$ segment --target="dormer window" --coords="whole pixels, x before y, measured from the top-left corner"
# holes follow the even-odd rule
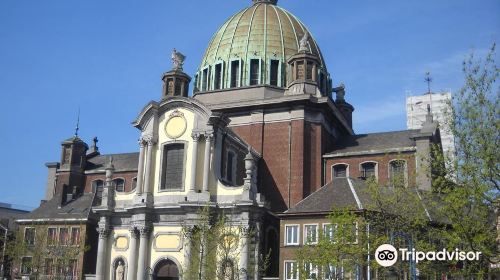
[[[348,177],[348,165],[344,164],[338,164],[333,166],[333,178],[344,178]]]
[[[124,185],[125,187],[125,183],[124,179],[118,178],[116,179],[114,179],[113,182],[115,186],[115,191],[118,192],[124,192],[125,190]]]
[[[208,89],[209,71],[209,66],[202,71],[202,72],[201,91],[207,91]]]

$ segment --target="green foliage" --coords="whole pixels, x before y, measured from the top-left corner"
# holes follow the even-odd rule
[[[189,265],[183,268],[183,277],[186,279],[211,280],[215,279],[226,280],[233,280],[239,279],[242,270],[239,266],[240,252],[240,246],[247,245],[249,254],[249,264],[247,274],[252,275],[256,268],[261,274],[266,270],[269,264],[270,254],[259,258],[258,263],[252,262],[253,250],[254,242],[252,242],[256,235],[255,229],[250,229],[243,227],[238,223],[231,220],[229,216],[222,212],[218,212],[210,207],[205,205],[198,213],[198,217],[194,225],[187,225],[183,227],[183,236],[190,245],[189,260]]]
[[[401,276],[409,271],[408,263],[399,262],[390,269],[379,267],[373,259],[375,249],[380,245],[392,241],[396,248],[406,248],[410,239],[416,249],[420,251],[436,251],[445,248],[452,251],[458,248],[464,251],[480,251],[484,257],[479,261],[465,261],[461,263],[454,261],[419,262],[417,266],[421,277],[439,275],[443,273],[456,276],[475,276],[482,278],[489,272],[489,263],[499,263],[498,250],[498,233],[496,228],[500,211],[500,177],[500,153],[498,149],[500,142],[500,92],[497,81],[499,70],[495,62],[495,44],[484,60],[476,60],[472,54],[464,63],[465,85],[454,98],[447,111],[449,123],[442,125],[449,127],[455,137],[456,145],[456,155],[443,155],[440,145],[432,146],[432,192],[420,192],[411,187],[405,188],[407,178],[393,178],[388,186],[381,186],[372,178],[368,180],[364,195],[371,197],[372,205],[364,205],[365,212],[353,212],[346,209],[334,209],[329,218],[330,223],[340,225],[358,224],[358,243],[343,242],[349,238],[350,232],[341,230],[348,228],[340,226],[333,240],[322,235],[317,245],[307,245],[299,249],[297,255],[302,280],[311,274],[306,264],[313,263],[324,273],[329,265],[349,269],[369,266],[377,270],[379,277],[389,273]],[[407,238],[392,238],[400,232]],[[332,274],[330,279],[341,279],[340,275]],[[373,257],[369,262],[368,256]]]

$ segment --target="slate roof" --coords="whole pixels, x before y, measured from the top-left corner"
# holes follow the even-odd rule
[[[361,211],[366,210],[373,211],[377,211],[372,194],[368,191],[368,187],[365,181],[361,179],[345,178],[337,178],[332,181],[307,197],[291,208],[284,212],[281,216],[294,215],[304,215],[325,214],[330,212],[335,209],[346,209],[356,211]],[[415,212],[419,210],[428,217],[430,221],[446,223],[446,219],[438,215],[437,207],[439,207],[439,197],[433,194],[420,192],[414,188],[409,188],[404,190],[418,195],[420,202],[420,209],[415,209]],[[394,188],[382,187],[380,193],[383,197],[384,193],[388,195],[394,193]],[[400,213],[393,213],[396,215]],[[390,211],[390,209],[385,210]]]
[[[104,171],[107,163],[109,163],[111,157],[113,157],[113,164],[115,168],[115,172],[126,171],[137,171],[138,163],[139,153],[124,153],[120,154],[99,155],[89,158],[87,161],[86,171]]]
[[[352,135],[347,135],[341,138],[334,144],[333,151],[325,154],[327,156],[357,154],[363,152],[368,153],[397,151],[399,149],[411,147],[415,147],[415,142],[412,138],[412,136],[417,135],[421,130],[402,130],[404,131],[399,131],[376,133]]]
[[[94,193],[85,193],[76,199],[65,204],[64,206],[60,207],[61,198],[62,194],[57,194],[50,200],[44,203],[30,213],[23,216],[19,221],[21,222],[24,220],[39,220],[43,219],[58,220],[66,219],[70,220],[77,219],[88,219],[92,205],[92,202],[94,197]]]

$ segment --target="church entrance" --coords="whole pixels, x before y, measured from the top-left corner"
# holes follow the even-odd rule
[[[155,280],[179,280],[179,270],[177,266],[173,261],[166,259],[164,259],[157,264],[154,271],[153,278]]]

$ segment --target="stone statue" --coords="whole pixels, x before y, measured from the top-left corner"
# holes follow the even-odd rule
[[[174,49],[171,56],[173,65],[173,68],[177,70],[181,70],[183,69],[183,65],[186,58],[182,53],[176,51],[176,49]]]
[[[300,45],[299,52],[310,52],[309,39],[310,36],[308,31],[306,31],[304,35],[300,41]]]
[[[124,280],[124,266],[122,261],[120,260],[118,263],[118,265],[115,272],[115,280]]]

